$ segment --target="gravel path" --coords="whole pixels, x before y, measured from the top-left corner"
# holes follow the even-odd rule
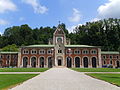
[[[91,78],[93,77],[88,76],[83,73],[78,72],[71,70],[67,68],[53,68],[49,70],[45,72],[44,72],[37,76],[27,81],[20,85],[15,87],[15,88],[10,89],[13,90],[120,90],[120,87],[118,87],[114,85],[108,83],[97,79]]]

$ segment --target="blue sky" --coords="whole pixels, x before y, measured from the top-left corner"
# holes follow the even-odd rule
[[[94,21],[105,18],[112,18],[110,17],[116,18],[120,18],[120,0],[0,0],[0,33],[3,33],[5,29],[9,27],[16,26],[24,24],[28,24],[30,27],[34,28],[42,26],[50,26],[50,27],[59,25],[58,24],[58,21],[62,21],[61,22],[66,24],[66,25],[70,32],[76,26],[80,24],[84,24],[86,22],[90,21]]]

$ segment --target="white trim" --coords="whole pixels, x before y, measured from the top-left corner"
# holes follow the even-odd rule
[[[82,52],[83,55],[84,54],[87,55],[86,54],[90,54],[89,49],[83,49]],[[84,53],[83,52],[85,51],[85,53]],[[87,50],[87,53],[86,52]]]
[[[32,49],[31,52],[31,54],[37,54],[37,50],[36,49]],[[36,53],[32,53],[32,51],[36,51]]]
[[[91,49],[90,52],[90,54],[97,54],[97,51],[96,49]],[[92,53],[92,51],[95,51],[96,53]]]
[[[23,49],[23,51],[22,53],[25,54],[29,54],[29,49]],[[24,51],[28,51],[28,53],[25,53]]]

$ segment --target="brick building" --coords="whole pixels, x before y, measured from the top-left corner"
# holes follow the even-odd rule
[[[56,66],[74,67],[83,68],[100,68],[103,66],[108,65],[110,64],[114,66],[112,67],[120,67],[120,62],[119,58],[120,56],[119,52],[101,52],[101,48],[97,46],[79,45],[72,45],[70,44],[70,40],[66,38],[65,34],[63,30],[59,25],[58,27],[54,33],[53,35],[53,39],[50,39],[48,45],[33,45],[25,46],[21,47],[19,52],[17,54],[16,52],[10,53],[2,53],[1,51],[0,56],[0,64],[1,67],[5,67],[6,65],[11,66],[11,64],[18,62],[16,63],[18,64],[14,64],[18,67],[21,67],[28,68],[32,67],[37,68],[45,68],[49,67],[50,68]],[[9,58],[9,63],[7,63],[7,59],[2,57],[6,57],[9,55],[11,58],[10,60]],[[14,56],[18,57],[17,58],[17,59],[12,58]]]

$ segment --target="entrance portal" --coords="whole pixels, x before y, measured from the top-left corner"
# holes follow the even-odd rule
[[[58,59],[58,66],[61,66],[62,64],[62,63],[61,59]]]

